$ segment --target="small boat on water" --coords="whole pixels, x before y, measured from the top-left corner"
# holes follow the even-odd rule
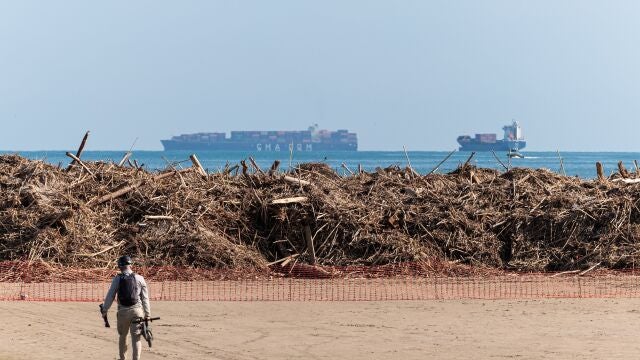
[[[515,149],[509,149],[507,155],[510,159],[515,158],[521,158],[521,159],[525,157],[522,153],[519,152],[517,148]]]

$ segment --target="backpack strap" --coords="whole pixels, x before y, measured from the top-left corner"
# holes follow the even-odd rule
[[[133,278],[136,290],[139,290],[136,276],[137,274],[134,272],[133,272],[127,276],[131,276]]]

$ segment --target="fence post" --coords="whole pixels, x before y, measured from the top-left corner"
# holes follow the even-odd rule
[[[578,297],[581,298],[583,297],[582,290],[582,286],[581,277],[576,278],[578,279],[579,294]]]

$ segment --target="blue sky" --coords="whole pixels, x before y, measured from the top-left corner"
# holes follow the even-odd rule
[[[316,122],[329,129],[347,128],[358,132],[362,150],[401,150],[403,145],[413,150],[446,150],[456,148],[455,138],[462,133],[496,132],[513,118],[521,120],[530,150],[638,151],[640,123],[640,1],[539,0],[399,1],[356,0],[352,1],[244,1],[55,1],[0,1],[0,149],[11,150],[67,149],[76,147],[85,130],[92,130],[90,150],[125,149],[138,137],[137,149],[161,149],[160,139],[186,132],[267,129],[298,130]]]

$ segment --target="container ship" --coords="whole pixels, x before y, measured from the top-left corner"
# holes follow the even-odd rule
[[[474,138],[468,135],[462,135],[457,138],[457,140],[460,145],[459,151],[517,151],[522,149],[526,146],[526,142],[522,134],[522,130],[518,121],[513,121],[511,125],[507,125],[503,127],[504,133],[503,139],[498,140],[496,134],[475,134]]]
[[[183,150],[196,151],[240,151],[275,152],[284,151],[289,152],[290,150],[307,152],[318,151],[358,151],[357,134],[346,130],[329,131],[319,129],[317,123],[306,130],[298,131],[232,131],[229,137],[223,132],[186,134],[175,136],[167,140],[161,140],[165,151]]]

